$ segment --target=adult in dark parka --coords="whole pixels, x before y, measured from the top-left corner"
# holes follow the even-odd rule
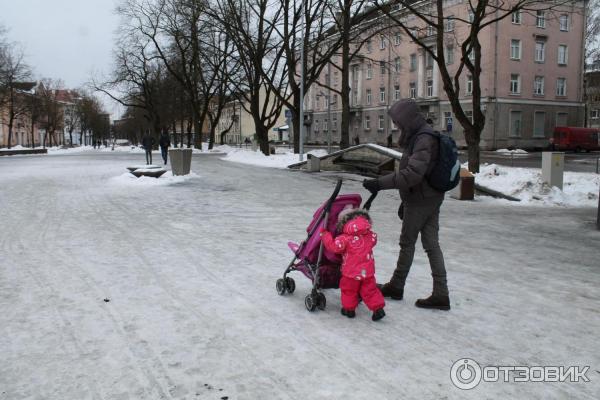
[[[155,139],[151,136],[150,136],[149,132],[146,132],[146,133],[142,139],[142,146],[144,147],[146,156],[146,163],[147,165],[152,164],[152,150],[155,143]]]
[[[444,193],[433,189],[427,182],[426,175],[430,173],[438,158],[439,150],[439,140],[433,136],[419,133],[434,132],[422,115],[416,103],[409,98],[393,104],[388,113],[401,132],[399,144],[404,150],[398,168],[395,172],[376,179],[365,180],[362,185],[372,193],[382,190],[398,189],[402,201],[398,214],[403,221],[400,238],[400,251],[396,268],[389,282],[380,286],[383,295],[398,301],[403,298],[405,282],[413,261],[416,241],[420,232],[422,245],[428,256],[433,278],[433,291],[431,297],[417,300],[416,307],[450,310],[450,306],[446,274],[443,255],[439,245],[438,233],[440,208],[444,199]]]
[[[165,165],[167,164],[168,154],[168,148],[169,148],[171,144],[169,136],[166,132],[163,132],[159,140],[159,145],[161,150],[161,154]]]

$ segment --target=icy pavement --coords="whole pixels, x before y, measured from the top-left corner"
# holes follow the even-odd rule
[[[452,311],[442,312],[417,309],[412,303],[430,292],[431,280],[423,251],[418,249],[403,301],[387,303],[385,319],[376,324],[362,305],[353,321],[339,315],[339,290],[326,290],[327,310],[309,314],[302,303],[310,281],[293,273],[298,288],[292,296],[278,297],[274,284],[292,257],[285,242],[301,239],[315,209],[332,191],[336,176],[256,167],[222,161],[218,156],[194,155],[192,169],[196,175],[184,180],[170,179],[168,184],[139,183],[122,177],[126,166],[142,162],[143,155],[88,152],[74,155],[3,157],[0,166],[0,399],[447,399],[598,399],[600,395],[600,232],[595,230],[595,208],[567,209],[505,206],[497,203],[447,201],[442,209],[441,236],[449,274]],[[455,360],[469,356],[483,366],[590,366],[587,383],[480,383],[474,390],[462,391],[451,384],[450,369]],[[379,235],[376,257],[379,281],[387,281],[395,264],[399,227],[397,193],[385,192],[373,204],[374,229]],[[359,181],[349,179],[343,187],[343,192],[362,192]]]

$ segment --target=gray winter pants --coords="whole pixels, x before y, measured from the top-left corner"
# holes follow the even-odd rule
[[[447,296],[448,292],[446,273],[443,255],[439,245],[439,239],[438,235],[439,227],[439,217],[440,209],[443,199],[441,199],[432,204],[424,205],[404,205],[403,221],[400,239],[400,253],[397,261],[397,265],[390,282],[392,286],[400,289],[404,288],[405,282],[411,267],[414,258],[415,246],[420,232],[421,240],[423,247],[427,254],[432,272],[433,282],[433,294]]]

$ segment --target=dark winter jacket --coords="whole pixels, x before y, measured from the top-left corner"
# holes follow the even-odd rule
[[[149,135],[145,135],[142,139],[142,145],[146,151],[151,151],[155,143],[155,139],[151,136]]]
[[[159,143],[160,147],[165,148],[167,148],[171,145],[170,140],[168,135],[164,134],[162,134],[159,140]]]
[[[430,173],[437,160],[439,153],[439,143],[438,139],[428,134],[416,135],[421,132],[433,132],[432,128],[428,125],[415,102],[409,98],[394,103],[388,112],[391,119],[401,131],[399,144],[403,149],[403,153],[397,169],[394,173],[383,176],[378,181],[381,190],[391,189],[395,188],[399,190],[402,201],[408,204],[419,204],[432,203],[444,198],[444,193],[433,189],[427,182],[426,175]]]

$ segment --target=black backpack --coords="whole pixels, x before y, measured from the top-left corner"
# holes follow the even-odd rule
[[[410,148],[410,154],[412,154],[417,137],[422,134],[426,134],[438,138],[439,142],[439,153],[437,161],[435,165],[426,177],[427,181],[431,187],[439,191],[445,192],[454,188],[458,185],[460,178],[460,170],[461,166],[458,157],[458,150],[454,139],[447,135],[429,131],[421,131],[414,136]]]

